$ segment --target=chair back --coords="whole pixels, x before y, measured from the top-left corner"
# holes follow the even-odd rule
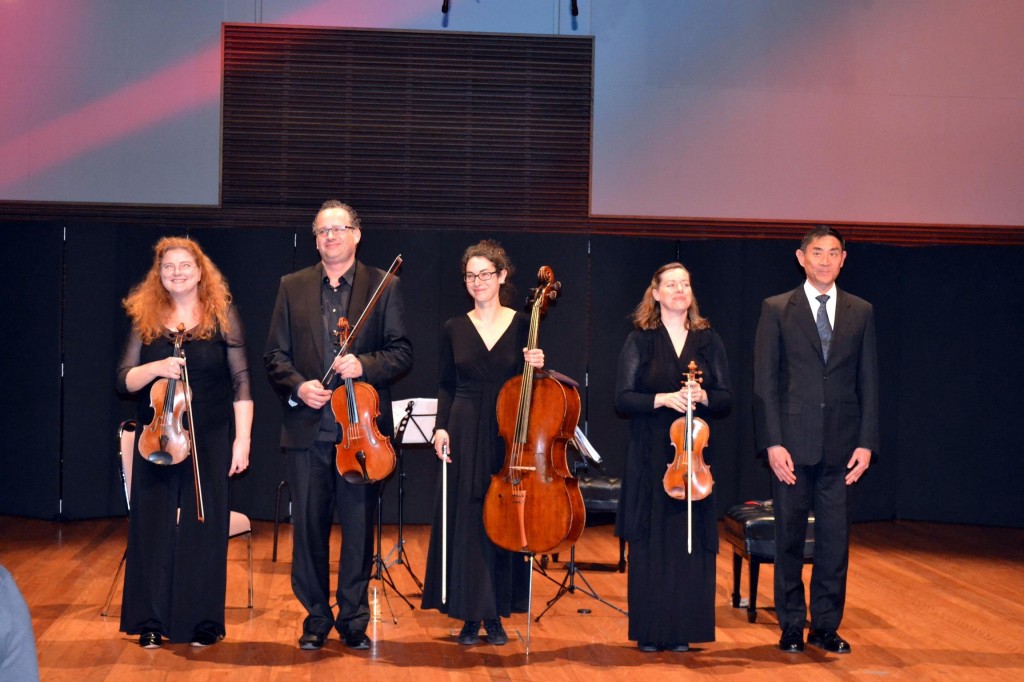
[[[119,466],[123,484],[126,504],[130,510],[130,495],[136,424],[134,418],[121,422],[117,433]]]

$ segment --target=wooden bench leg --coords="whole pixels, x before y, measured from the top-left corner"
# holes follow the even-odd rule
[[[732,605],[735,609],[741,607],[741,599],[740,588],[743,557],[734,547],[733,558],[733,582]]]
[[[273,539],[272,562],[277,562],[277,556],[279,528],[281,518],[280,513],[282,494],[283,489],[288,489],[289,486],[287,481],[281,481],[277,488],[275,507],[275,513]],[[291,494],[289,489],[288,494],[290,500]]]
[[[747,618],[749,623],[756,623],[756,603],[759,573],[760,561],[752,555],[750,558],[750,591],[747,610]]]

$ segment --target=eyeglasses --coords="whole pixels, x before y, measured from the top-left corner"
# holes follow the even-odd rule
[[[161,271],[166,274],[172,274],[176,272],[186,275],[190,274],[196,266],[192,263],[184,262],[179,264],[167,263],[161,265]]]
[[[319,228],[315,230],[315,234],[319,237],[330,237],[328,236],[341,237],[348,231],[359,229],[355,227],[342,225],[340,226],[334,226]]]
[[[497,271],[482,271],[478,273],[470,273],[468,272],[464,274],[464,281],[467,283],[472,283],[475,279],[479,278],[480,280],[485,282],[490,280],[495,275]]]

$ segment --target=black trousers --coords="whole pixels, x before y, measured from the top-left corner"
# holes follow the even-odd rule
[[[815,537],[813,566],[811,571],[810,604],[811,627],[818,630],[838,629],[843,616],[849,555],[848,487],[845,482],[846,464],[827,464],[823,460],[814,465],[795,465],[796,484],[792,485],[782,484],[773,473],[771,477],[775,512],[776,556],[774,570],[774,589],[777,614],[781,629],[796,627],[803,628],[807,617],[807,605],[802,577],[804,545],[808,512],[813,508],[815,515]]]
[[[327,634],[333,626],[342,634],[365,631],[370,618],[367,591],[372,565],[374,516],[379,484],[369,485],[349,484],[338,474],[335,463],[336,451],[333,443],[317,441],[309,450],[287,449],[289,487],[292,497],[293,545],[292,585],[294,593],[308,613],[303,625],[303,632]],[[331,608],[329,578],[330,537],[335,505],[339,516],[342,536],[336,597],[339,610],[336,618]]]

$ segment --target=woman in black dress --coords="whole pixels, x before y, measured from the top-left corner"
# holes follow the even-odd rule
[[[501,303],[509,297],[507,281],[513,267],[501,245],[486,239],[468,248],[462,258],[462,275],[474,306],[467,314],[447,320],[442,329],[441,368],[434,446],[438,458],[448,463],[447,602],[441,600],[442,547],[441,490],[439,482],[431,531],[422,604],[465,622],[457,641],[465,645],[479,644],[481,623],[491,644],[500,645],[509,641],[500,620],[514,611],[525,611],[530,565],[519,555],[496,547],[487,536],[483,521],[483,505],[491,477],[501,469],[505,451],[498,429],[496,413],[497,396],[506,380],[522,372],[524,360],[537,369],[543,368],[544,356],[541,349],[526,350],[530,319]]]
[[[637,641],[641,651],[687,651],[690,643],[714,641],[715,564],[718,547],[714,494],[692,504],[693,554],[687,552],[687,502],[669,497],[663,487],[663,476],[674,455],[669,433],[673,421],[686,413],[687,404],[692,402],[695,417],[723,416],[730,410],[732,399],[724,343],[701,315],[691,289],[689,272],[678,262],[659,267],[632,317],[636,328],[628,337],[619,358],[616,388],[616,409],[630,417],[630,435],[615,532],[629,543],[628,598],[630,640]],[[703,373],[703,383],[682,384],[683,375],[692,359]],[[709,448],[703,454],[708,462]]]
[[[138,455],[133,459],[128,545],[120,630],[137,635],[143,648],[158,648],[166,636],[172,642],[190,642],[194,646],[207,646],[223,638],[229,515],[228,477],[248,468],[253,407],[242,325],[223,276],[193,240],[167,236],[154,245],[155,259],[147,275],[122,302],[133,325],[117,370],[118,391],[137,396],[137,435],[153,418],[149,390],[159,378],[181,379],[186,360],[192,395],[192,413],[204,503],[205,523],[197,520],[193,465],[190,458],[176,465],[155,464]],[[184,358],[173,358],[173,332],[182,323],[185,327]]]

